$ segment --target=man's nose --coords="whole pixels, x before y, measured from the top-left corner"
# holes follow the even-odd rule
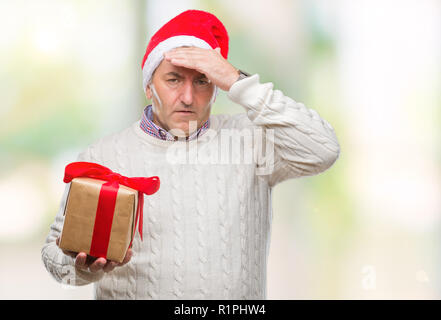
[[[181,89],[181,101],[186,105],[191,105],[193,101],[193,85],[191,81],[184,81],[184,83]]]

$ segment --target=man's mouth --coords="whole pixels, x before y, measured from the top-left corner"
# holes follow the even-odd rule
[[[191,111],[187,111],[183,110],[181,111],[177,111],[175,112],[185,114],[190,113],[195,113]]]

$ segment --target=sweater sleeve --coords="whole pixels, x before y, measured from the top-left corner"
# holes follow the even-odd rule
[[[42,260],[47,270],[55,280],[63,284],[79,286],[86,285],[99,280],[103,277],[104,271],[101,270],[95,273],[88,271],[79,269],[75,267],[75,258],[64,254],[63,252],[56,243],[56,239],[60,236],[64,222],[64,212],[71,183],[65,185],[65,190],[61,200],[61,204],[57,213],[54,221],[50,227],[49,233],[41,250]],[[88,149],[78,155],[77,161],[90,161],[90,153]]]
[[[259,75],[255,74],[234,83],[227,94],[232,101],[241,105],[245,108],[247,121],[251,121],[253,126],[262,128],[264,141],[261,145],[268,146],[273,150],[265,150],[265,162],[272,161],[271,170],[264,172],[268,179],[268,183],[271,187],[287,179],[319,174],[332,166],[339,156],[340,148],[334,129],[326,120],[322,119],[316,111],[308,108],[304,104],[297,102],[286,96],[279,90],[273,90],[273,83],[260,83]],[[263,162],[258,157],[258,162]],[[263,153],[258,150],[258,154]]]

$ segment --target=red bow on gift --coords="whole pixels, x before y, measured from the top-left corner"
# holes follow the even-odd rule
[[[144,194],[151,195],[155,193],[160,187],[160,181],[157,176],[149,177],[126,177],[114,172],[106,167],[95,163],[85,162],[74,162],[67,165],[65,169],[64,182],[68,183],[77,177],[87,177],[107,181],[102,185],[99,198],[97,212],[91,246],[90,255],[95,256],[101,256],[105,257],[107,253],[107,249],[110,237],[110,233],[118,190],[120,184],[138,190],[138,203],[135,221],[135,230],[139,219],[139,231],[142,241],[143,206]]]

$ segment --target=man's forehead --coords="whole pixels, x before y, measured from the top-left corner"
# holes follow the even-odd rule
[[[201,73],[196,70],[178,66],[173,65],[172,63],[164,59],[161,62],[157,69],[161,74],[166,75],[180,77],[184,77],[189,75],[196,78],[205,77],[205,74]]]

